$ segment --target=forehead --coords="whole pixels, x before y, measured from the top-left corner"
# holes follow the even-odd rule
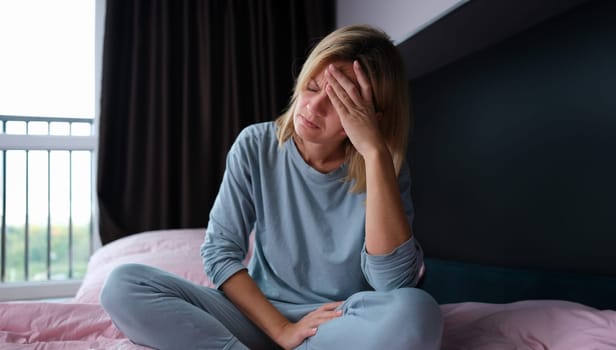
[[[357,81],[355,74],[353,70],[353,66],[352,62],[346,61],[332,61],[325,64],[321,67],[314,70],[311,79],[314,79],[318,81],[321,81],[325,79],[324,75],[325,69],[327,69],[331,63],[335,68],[344,74],[347,78],[356,83]]]

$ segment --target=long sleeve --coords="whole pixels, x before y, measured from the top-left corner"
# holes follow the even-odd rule
[[[245,150],[246,146],[246,139],[245,135],[240,134],[228,153],[226,168],[217,198],[210,213],[209,222],[207,226],[206,237],[201,247],[201,254],[206,273],[217,287],[224,283],[227,279],[237,272],[245,268],[242,262],[247,253],[249,245],[249,234],[253,227],[255,219],[255,212],[251,187],[251,180],[249,164]]]

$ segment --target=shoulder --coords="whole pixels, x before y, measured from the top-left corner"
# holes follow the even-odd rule
[[[268,153],[277,148],[276,126],[274,122],[262,122],[247,126],[240,132],[231,148],[230,153],[232,155],[242,155],[250,158],[259,157],[259,154]]]
[[[243,129],[238,136],[235,143],[262,143],[265,141],[271,141],[272,139],[276,140],[276,127],[275,123],[270,121],[271,122],[266,122],[256,123],[248,126]]]

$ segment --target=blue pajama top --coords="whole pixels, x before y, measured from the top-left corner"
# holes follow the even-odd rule
[[[211,210],[204,243],[201,248],[205,271],[215,285],[220,286],[231,276],[246,267],[241,263],[248,251],[250,233],[254,230],[254,251],[248,267],[248,272],[269,300],[297,304],[310,304],[344,300],[354,293],[369,290],[389,290],[402,287],[411,287],[416,284],[423,261],[423,253],[413,237],[387,255],[369,255],[365,249],[365,209],[366,193],[349,193],[352,183],[343,180],[347,172],[346,163],[336,170],[325,174],[314,169],[303,160],[292,138],[279,148],[274,121],[249,126],[241,132],[228,153],[226,168],[217,198]],[[414,220],[409,169],[405,163],[399,175],[399,186],[404,208],[410,224]]]

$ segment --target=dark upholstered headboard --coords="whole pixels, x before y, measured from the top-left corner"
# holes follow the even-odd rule
[[[428,257],[428,274],[423,284],[442,302],[473,300],[478,301],[501,302],[532,298],[557,298],[584,302],[602,307],[616,308],[616,119],[616,3],[608,0],[585,1],[511,36],[428,72],[415,72],[410,84],[414,125],[409,150],[416,214],[414,230]],[[473,11],[473,1],[433,24],[442,32],[447,30],[447,18],[457,11]],[[450,28],[452,41],[464,34],[465,28]],[[402,42],[401,46],[412,47],[421,55],[421,47]],[[430,26],[420,42],[429,42]]]
[[[559,271],[513,268],[499,266],[457,262],[449,260],[427,258],[425,262],[427,272],[419,287],[429,292],[440,304],[473,301],[492,303],[505,303],[523,300],[552,299],[562,299],[581,303],[602,309],[616,309],[616,278],[606,276]]]

